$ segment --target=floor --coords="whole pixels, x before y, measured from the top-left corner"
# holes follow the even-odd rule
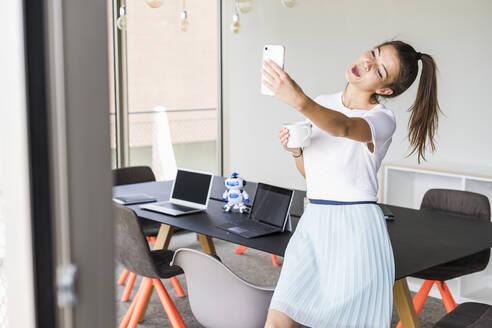
[[[270,286],[275,285],[281,270],[281,265],[278,267],[273,267],[269,254],[251,249],[247,249],[245,253],[237,256],[234,252],[238,245],[219,240],[214,240],[217,252],[223,263],[227,265],[230,269],[244,279],[257,285]],[[171,327],[165,313],[157,296],[153,293],[144,319],[138,327]],[[429,297],[419,317],[422,328],[431,328],[445,313],[444,307],[439,299]],[[173,299],[184,321],[189,328],[202,327],[195,319],[188,304],[187,297],[178,298],[172,286],[169,281],[163,279],[163,284]],[[201,250],[199,242],[197,241],[196,234],[190,233],[183,233],[174,235],[170,245],[170,249],[175,249],[184,247]],[[119,324],[128,307],[131,302],[121,303],[120,298],[124,288],[123,286],[116,286],[117,306],[117,323]],[[398,321],[398,317],[395,310],[393,312],[392,327],[395,327]],[[186,294],[186,283],[183,275],[178,278]],[[116,276],[118,276],[122,269],[117,267]],[[135,286],[139,286],[140,279],[137,279]],[[282,258],[278,257],[279,264],[282,263]],[[133,296],[137,288],[134,287]]]

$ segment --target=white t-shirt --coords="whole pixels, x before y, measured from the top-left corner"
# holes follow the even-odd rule
[[[312,199],[318,199],[342,201],[377,201],[378,184],[377,175],[379,168],[392,140],[392,136],[396,128],[396,120],[392,111],[379,104],[369,110],[349,109],[342,104],[342,92],[331,95],[321,95],[315,98],[316,102],[322,106],[342,113],[349,117],[361,117],[367,122],[371,130],[374,147],[374,153],[370,153],[367,143],[355,141],[344,137],[336,137],[318,128],[313,122],[311,142],[310,146],[304,148],[304,164],[307,188],[307,196]]]

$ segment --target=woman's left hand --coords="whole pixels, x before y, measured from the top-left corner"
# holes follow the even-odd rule
[[[268,60],[264,62],[264,66],[262,70],[265,78],[262,83],[275,94],[275,96],[283,102],[293,107],[298,110],[302,109],[309,99],[297,83],[291,79],[289,75],[272,60]]]

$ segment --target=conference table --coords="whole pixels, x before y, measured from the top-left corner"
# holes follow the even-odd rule
[[[413,305],[406,278],[420,271],[467,256],[492,247],[492,223],[484,221],[468,220],[464,217],[437,211],[425,211],[389,205],[385,205],[395,214],[394,221],[387,221],[387,227],[392,245],[395,263],[394,303],[404,328],[409,327],[420,327]],[[289,240],[293,233],[288,231],[250,239],[245,238],[216,227],[216,225],[239,220],[246,214],[224,212],[222,208],[224,204],[221,200],[225,187],[224,182],[225,178],[215,176],[213,182],[211,194],[207,210],[199,213],[176,217],[141,209],[136,205],[127,206],[135,211],[138,217],[162,223],[153,249],[167,249],[175,227],[198,233],[203,252],[216,255],[212,237],[281,256],[283,256]],[[156,197],[158,201],[169,200],[173,181],[161,181],[117,186],[113,187],[113,196],[138,193],[144,193]],[[290,213],[293,232],[303,212],[305,191],[295,190]],[[253,203],[257,183],[248,182],[244,189],[248,192]]]

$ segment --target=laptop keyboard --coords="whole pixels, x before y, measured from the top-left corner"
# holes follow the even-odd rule
[[[258,233],[264,232],[266,233],[278,231],[279,228],[264,224],[261,223],[256,221],[243,221],[238,224],[241,228],[247,229],[250,232],[255,234]]]
[[[280,231],[279,228],[264,224],[257,221],[245,220],[235,223],[228,223],[220,225],[217,225],[217,227],[222,229],[242,236],[248,238],[265,235]]]
[[[197,209],[185,206],[174,204],[173,204],[169,202],[165,206],[169,208],[184,212],[186,212],[195,210]]]

